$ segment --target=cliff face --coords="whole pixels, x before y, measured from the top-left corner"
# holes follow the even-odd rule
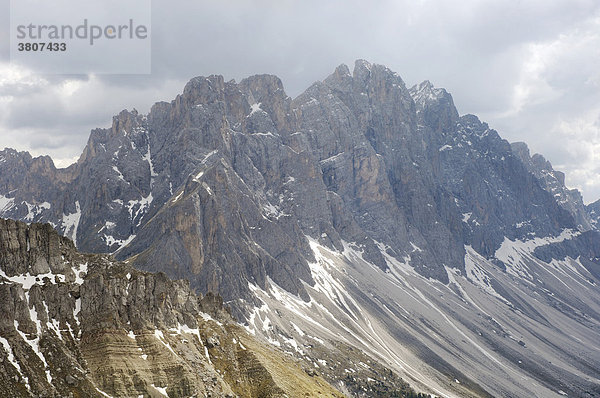
[[[565,177],[564,173],[553,169],[551,163],[544,158],[541,154],[530,155],[529,149],[525,143],[521,142],[511,143],[512,151],[523,163],[530,172],[535,175],[547,191],[551,193],[559,205],[571,213],[574,217],[578,228],[582,231],[587,231],[595,228],[595,223],[593,219],[593,215],[586,210],[581,193],[575,189],[568,189],[565,185]]]
[[[163,273],[153,274],[136,270],[107,256],[79,254],[70,240],[60,236],[47,224],[27,224],[9,220],[0,220],[0,340],[4,348],[0,352],[0,395],[8,397],[48,396],[100,397],[111,396],[177,397],[204,396],[224,397],[293,396],[340,396],[320,377],[307,375],[296,361],[259,342],[234,323],[217,298],[211,295],[200,298],[190,291],[188,282],[169,280]]]

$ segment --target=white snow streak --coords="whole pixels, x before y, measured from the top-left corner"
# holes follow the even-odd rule
[[[67,215],[63,214],[62,223],[61,225],[63,229],[63,234],[71,239],[77,247],[77,232],[78,226],[81,216],[81,210],[80,206],[79,201],[75,201],[76,208],[76,212]]]

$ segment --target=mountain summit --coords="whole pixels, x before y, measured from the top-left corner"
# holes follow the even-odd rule
[[[85,252],[110,252],[137,268],[188,279],[195,291],[220,293],[249,331],[303,358],[312,358],[328,380],[342,380],[362,365],[346,352],[351,346],[400,373],[420,389],[442,396],[593,396],[600,393],[600,291],[596,281],[600,276],[600,241],[592,207],[584,207],[579,194],[566,188],[560,173],[521,144],[510,144],[474,115],[460,116],[449,93],[427,81],[408,89],[399,75],[386,67],[357,60],[352,71],[344,64],[293,100],[285,94],[281,80],[271,75],[255,75],[238,83],[215,76],[193,78],[173,101],[156,103],[147,115],[124,111],[114,117],[111,128],[93,130],[78,163],[57,171],[49,158],[36,158],[10,150],[0,151],[0,215],[25,221],[48,222]]]

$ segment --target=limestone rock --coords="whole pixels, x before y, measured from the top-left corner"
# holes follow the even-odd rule
[[[154,396],[185,397],[199,395],[216,397],[301,396],[321,391],[317,396],[342,396],[323,380],[309,381],[295,364],[287,364],[282,353],[273,353],[269,359],[300,381],[301,389],[292,389],[272,374],[271,365],[255,355],[266,348],[237,326],[224,308],[222,299],[214,295],[199,297],[192,292],[187,281],[172,281],[162,273],[153,274],[139,271],[106,255],[79,254],[71,241],[61,236],[48,224],[25,224],[17,221],[0,219],[0,343],[0,395],[9,397],[60,396]],[[230,377],[231,368],[243,379],[238,383]],[[244,350],[225,341],[243,341]],[[228,356],[221,356],[216,350],[227,350]]]

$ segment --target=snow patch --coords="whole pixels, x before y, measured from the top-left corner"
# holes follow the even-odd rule
[[[81,216],[81,210],[80,206],[79,201],[75,202],[76,209],[75,213],[71,213],[67,215],[63,213],[62,221],[61,226],[63,230],[63,234],[68,237],[72,240],[75,246],[77,246],[77,231],[79,223]]]
[[[185,333],[186,334],[190,334],[196,336],[201,344],[202,344],[202,339],[199,330],[199,328],[191,328],[185,324],[182,325],[178,323],[177,328],[170,328],[169,331],[180,335]]]
[[[487,260],[474,250],[470,245],[465,245],[465,270],[467,279],[491,295],[506,303],[509,303],[505,298],[496,292],[492,286],[488,275],[483,266]]]
[[[30,340],[23,332],[19,330],[19,324],[17,320],[14,320],[14,325],[16,330],[20,335],[24,341],[28,344],[44,365],[45,372],[48,383],[52,386],[52,377],[50,373],[48,364],[39,346],[40,335],[41,331],[41,325],[37,317],[37,313],[34,309],[30,309],[30,316],[36,324],[37,329],[37,333],[36,337]]]
[[[3,346],[6,353],[7,353],[7,357],[10,363],[15,367],[17,371],[25,380],[25,384],[28,390],[30,389],[29,384],[28,378],[23,375],[21,368],[14,355],[14,353],[9,343],[5,338],[0,336],[0,342]]]
[[[259,136],[274,137],[276,137],[270,132],[258,132],[256,133],[252,133],[251,135],[255,136],[255,135]]]
[[[147,146],[145,155],[142,156],[142,160],[146,161],[148,163],[150,172],[150,187],[152,188],[154,184],[154,178],[159,175],[155,172],[153,164],[151,157],[151,154],[149,141],[149,137],[147,137]]]
[[[33,219],[45,209],[47,210],[51,208],[51,204],[47,202],[42,202],[41,204],[37,205],[33,205],[27,202],[23,202],[28,208],[28,213],[25,217],[26,222],[27,221],[33,221]]]
[[[305,332],[298,326],[295,323],[291,322],[290,323],[297,333],[301,336],[305,336]]]
[[[166,391],[167,389],[167,387],[160,387],[156,386],[153,384],[150,385],[159,392],[159,393],[168,398],[168,395]]]
[[[88,263],[86,262],[84,263],[79,265],[77,269],[73,269],[74,272],[76,277],[75,283],[79,285],[80,285],[84,282],[83,275],[84,277],[86,273],[87,275],[88,267]]]
[[[206,190],[209,195],[213,195],[213,192],[209,186],[206,182],[202,182],[202,187]]]
[[[138,200],[132,200],[128,201],[127,207],[129,211],[131,221],[137,220],[137,225],[139,225],[141,218],[138,220],[139,216],[143,216],[148,210],[153,200],[153,196],[151,192],[147,196],[142,198]]]
[[[113,165],[112,168],[117,174],[118,178],[121,180],[126,182],[126,181],[123,175],[120,171],[117,166]]]
[[[211,321],[215,323],[220,326],[222,326],[224,325],[220,322],[214,319],[213,317],[206,313],[202,312],[199,312],[200,316],[206,321]]]
[[[526,260],[534,259],[533,252],[536,248],[550,244],[557,243],[574,238],[581,233],[570,229],[564,229],[558,236],[552,237],[538,237],[528,240],[517,240],[513,241],[505,237],[501,245],[495,252],[495,257],[506,265],[506,272],[514,276],[532,280],[533,278],[528,268]]]
[[[183,189],[177,196],[173,199],[172,200],[173,203],[177,202],[183,195],[184,193]]]
[[[333,163],[337,161],[340,157],[344,155],[345,152],[341,152],[337,154],[325,159],[320,161],[321,164]]]
[[[310,237],[309,244],[316,258],[316,263],[309,263],[312,276],[315,281],[315,290],[325,294],[329,300],[335,303],[342,308],[355,320],[359,320],[359,317],[355,311],[359,310],[359,306],[348,293],[342,283],[333,276],[329,269],[334,267],[332,261],[321,253],[320,249],[325,249]]]
[[[198,182],[199,182],[199,179],[203,176],[204,172],[205,171],[200,171],[200,172],[196,174],[196,175],[193,179],[193,181]]]
[[[96,387],[96,390],[103,396],[107,398],[113,398],[113,397],[99,389],[99,388]]]
[[[172,353],[176,356],[178,356],[177,355],[168,342],[166,342],[163,332],[160,330],[156,329],[154,333],[155,338],[160,342]]]
[[[210,365],[211,364],[212,366],[212,363],[209,353],[208,349],[205,345],[204,348],[205,355]]]
[[[251,111],[248,117],[252,115],[257,112],[263,112],[265,111],[261,109],[261,103],[255,103],[251,105]]]
[[[109,235],[104,234],[103,239],[108,247],[110,247],[116,244],[117,245],[117,249],[112,252],[111,254],[113,254],[117,252],[122,248],[131,242],[136,236],[135,234],[130,235],[130,236],[125,239],[117,239],[111,235]]]
[[[65,282],[65,275],[59,274],[55,274],[51,272],[35,275],[31,275],[28,271],[27,273],[13,276],[6,275],[4,271],[0,268],[0,277],[2,277],[13,283],[21,284],[24,290],[27,291],[34,285],[38,284],[41,285],[44,283],[44,278],[48,278],[52,284],[56,284],[56,278],[60,282]]]
[[[273,218],[278,219],[282,216],[286,216],[290,214],[282,212],[279,207],[274,205],[267,201],[263,206],[263,212],[264,210],[263,217],[266,218]]]
[[[5,196],[1,195],[0,196],[0,213],[2,213],[9,210],[14,207],[14,202],[15,198],[9,198]]]

